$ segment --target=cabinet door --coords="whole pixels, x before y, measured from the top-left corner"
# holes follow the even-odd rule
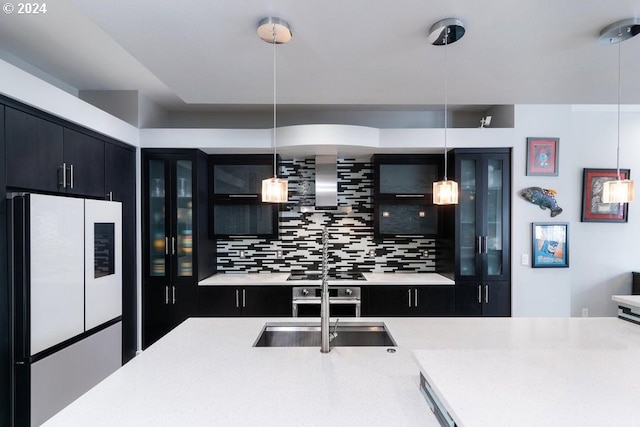
[[[508,165],[508,157],[504,155],[499,156],[495,155],[487,158],[484,164],[486,180],[486,191],[482,208],[484,215],[483,221],[484,227],[483,231],[484,239],[483,255],[484,273],[483,280],[504,280],[509,279],[509,241],[509,219],[508,214],[510,202],[510,173]]]
[[[213,193],[217,195],[239,195],[246,196],[250,198],[256,198],[262,192],[262,180],[273,176],[273,167],[272,163],[262,164],[238,164],[212,163],[213,189]],[[242,162],[242,159],[238,159],[237,162]]]
[[[169,303],[170,299],[170,291],[169,286],[155,283],[145,283],[143,287],[142,321],[143,329],[143,348],[146,348],[163,336],[172,328],[171,307]]]
[[[460,190],[456,236],[457,243],[456,248],[457,257],[456,268],[456,278],[482,278],[481,235],[481,206],[478,206],[478,198],[483,194],[478,188],[481,178],[480,168],[477,157],[468,157],[458,159],[457,167]]]
[[[169,279],[170,258],[170,220],[168,216],[170,211],[168,183],[169,177],[169,163],[161,159],[148,159],[146,166],[146,176],[144,180],[144,191],[146,200],[145,213],[146,219],[145,248],[145,258],[144,276],[151,279],[157,279],[164,283]]]
[[[414,291],[417,295],[414,299],[414,315],[423,316],[453,316],[455,313],[455,286],[421,286],[415,288]]]
[[[213,205],[213,237],[222,238],[237,237],[239,236],[246,237],[250,236],[258,238],[276,238],[277,234],[278,204],[249,204],[220,201]]]
[[[240,289],[233,286],[198,286],[198,314],[201,316],[241,316],[240,302],[241,296]]]
[[[64,153],[64,161],[69,169],[67,173],[69,174],[69,184],[67,185],[66,192],[72,194],[104,198],[105,196],[105,164],[104,141],[70,129],[65,128],[63,133]]]
[[[172,228],[170,253],[174,262],[173,268],[175,281],[176,279],[190,280],[194,278],[194,266],[193,223],[194,211],[193,198],[194,194],[193,161],[189,160],[177,160],[175,163],[175,173],[172,174],[173,187],[172,196],[174,201],[171,205],[174,207]]]
[[[484,292],[483,285],[479,283],[461,283],[457,282],[455,290],[455,310],[456,316],[481,316],[483,308],[482,306],[483,290]]]
[[[171,327],[173,328],[188,318],[198,314],[197,295],[198,288],[196,283],[178,283],[170,285],[169,289],[169,295],[172,312],[171,315]]]
[[[376,212],[377,235],[380,237],[413,237],[436,236],[438,233],[438,212],[437,207],[433,205],[417,204],[386,204],[380,203]]]
[[[409,316],[412,314],[414,297],[412,288],[401,286],[368,286],[364,292],[362,304],[364,313],[368,316]]]
[[[398,195],[400,196],[432,194],[433,182],[439,180],[439,164],[430,164],[422,162],[418,163],[409,163],[409,158],[403,162],[395,163],[380,163],[377,168],[379,182],[377,195]]]
[[[6,163],[7,186],[23,189],[58,192],[62,181],[63,149],[63,127],[40,118],[6,106],[5,114]]]
[[[243,316],[250,316],[265,317],[269,316],[276,317],[286,317],[292,315],[292,286],[249,286],[241,288],[242,296],[242,312]]]
[[[509,282],[489,282],[484,285],[483,316],[511,316],[511,299]]]

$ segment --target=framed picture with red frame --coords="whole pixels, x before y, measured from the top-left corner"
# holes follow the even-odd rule
[[[558,158],[559,138],[551,138],[527,137],[527,156],[526,175],[531,176],[558,176]]]
[[[617,169],[591,169],[585,168],[583,171],[583,182],[582,211],[581,222],[627,222],[628,210],[628,203],[602,203],[603,186],[605,182],[617,179]],[[621,179],[630,179],[630,169],[620,169],[620,175]]]

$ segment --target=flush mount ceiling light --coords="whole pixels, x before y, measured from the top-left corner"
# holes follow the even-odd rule
[[[268,17],[261,20],[258,25],[257,32],[258,36],[264,41],[272,44],[273,48],[273,119],[272,144],[274,149],[273,160],[273,177],[262,181],[262,202],[279,203],[287,202],[288,198],[288,180],[277,177],[277,143],[276,136],[277,114],[277,104],[276,100],[277,88],[276,44],[284,44],[289,42],[292,38],[292,33],[289,24],[284,20],[274,17]]]
[[[461,39],[465,33],[465,28],[463,22],[456,18],[449,18],[436,22],[430,29],[428,38],[431,44],[438,46],[445,46],[445,68],[444,72],[445,82],[445,98],[444,121],[444,176],[442,181],[433,182],[433,203],[439,205],[449,205],[458,203],[458,182],[447,179],[447,132],[448,110],[448,51],[447,46]]]
[[[636,36],[640,31],[640,18],[630,18],[613,23],[602,29],[599,36],[599,41],[608,44],[618,43],[618,59],[617,98],[617,130],[616,179],[604,183],[602,199],[603,203],[626,203],[634,200],[634,182],[629,179],[621,179],[619,162],[620,158],[620,121],[621,61],[621,43]]]

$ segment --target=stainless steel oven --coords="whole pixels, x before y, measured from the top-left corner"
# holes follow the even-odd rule
[[[361,311],[361,287],[353,285],[352,281],[364,280],[364,276],[360,273],[347,272],[349,273],[332,273],[329,278],[329,290],[330,316],[353,317],[360,317]],[[294,286],[292,289],[292,313],[293,317],[319,317],[321,304],[321,278],[320,274],[312,273],[292,273],[288,280],[298,280],[301,286]]]

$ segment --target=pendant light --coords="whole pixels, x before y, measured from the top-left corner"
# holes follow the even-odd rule
[[[458,182],[447,179],[447,133],[448,111],[448,45],[457,41],[464,35],[465,31],[464,24],[459,19],[453,18],[448,18],[437,22],[432,26],[429,32],[429,40],[433,45],[440,46],[445,45],[445,98],[444,121],[444,179],[433,183],[433,203],[437,205],[447,205],[458,204]]]
[[[276,91],[277,85],[276,45],[287,43],[292,39],[292,33],[289,24],[284,20],[274,17],[268,17],[261,20],[258,25],[257,34],[264,41],[272,44],[273,50],[273,118],[272,141],[274,151],[273,156],[273,177],[262,181],[262,202],[279,203],[287,202],[288,198],[288,183],[287,179],[277,177],[277,142],[276,138],[277,112]]]
[[[618,49],[617,106],[617,134],[616,169],[616,179],[603,183],[602,203],[626,203],[631,202],[634,198],[634,182],[629,179],[621,179],[620,170],[620,120],[621,64],[621,43],[637,35],[640,31],[640,18],[632,18],[623,20],[613,23],[601,30],[599,37],[600,42],[611,44],[618,43]]]

